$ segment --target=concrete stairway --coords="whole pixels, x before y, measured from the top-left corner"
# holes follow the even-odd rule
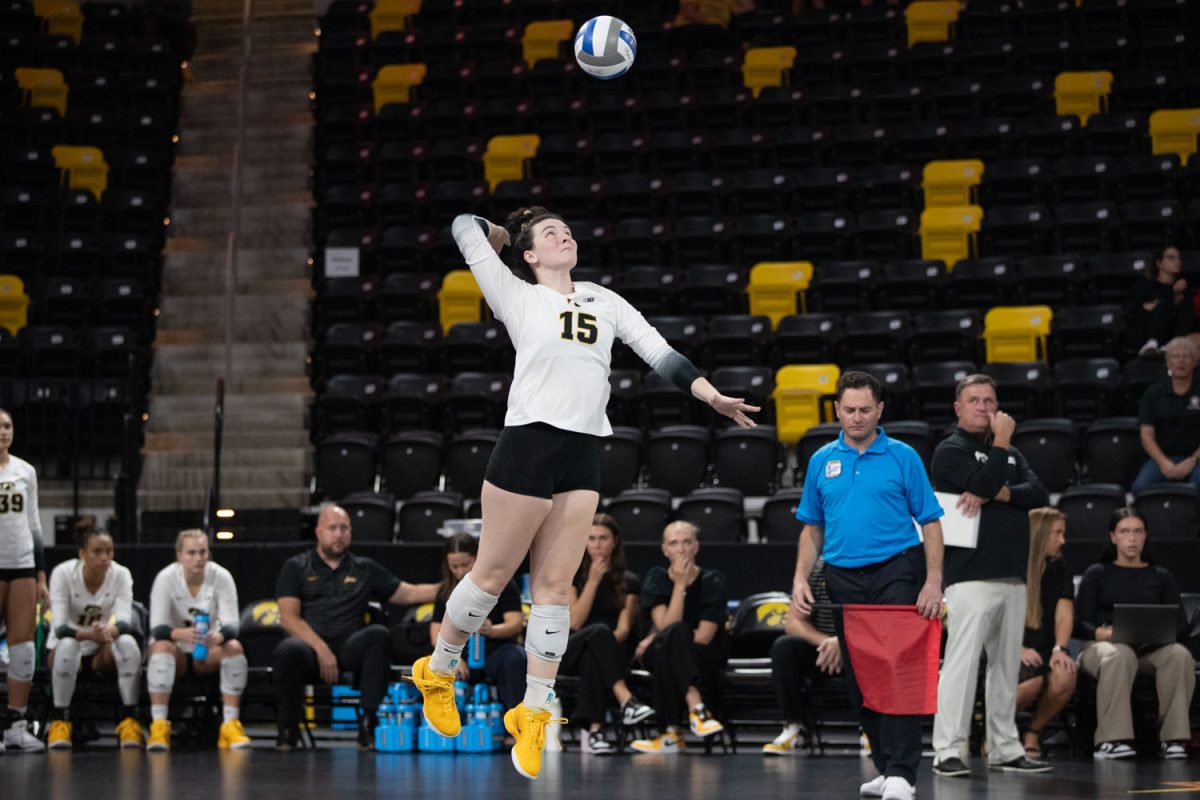
[[[310,393],[306,372],[311,285],[308,276],[311,196],[308,185],[311,158],[310,59],[316,48],[311,4],[288,0],[255,0],[248,65],[240,208],[236,242],[236,290],[231,308],[226,296],[225,263],[232,221],[232,157],[237,140],[238,73],[242,54],[242,2],[210,0],[196,6],[199,47],[190,65],[193,80],[185,85],[165,267],[139,503],[143,510],[203,509],[212,476],[213,410],[216,380],[226,378],[224,450],[222,460],[222,505],[246,509],[304,505],[310,457],[306,420]],[[227,373],[225,330],[232,323],[231,373]]]

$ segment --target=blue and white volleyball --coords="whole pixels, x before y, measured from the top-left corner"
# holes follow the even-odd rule
[[[581,26],[577,32],[574,43],[575,57],[581,69],[591,76],[606,80],[618,78],[626,73],[632,66],[636,56],[637,45],[636,38],[630,27],[621,20],[611,16],[603,15],[589,20]]]

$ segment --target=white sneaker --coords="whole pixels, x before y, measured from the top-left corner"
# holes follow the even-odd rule
[[[861,785],[860,792],[860,797],[879,798],[883,796],[883,788],[887,776],[880,775],[870,781]]]
[[[902,777],[895,776],[891,776],[886,778],[883,784],[882,796],[883,800],[913,800],[915,793],[915,787]]]
[[[1095,760],[1113,760],[1131,758],[1136,756],[1136,751],[1129,744],[1122,742],[1113,742],[1105,741],[1095,748],[1093,756]]]
[[[6,747],[18,752],[39,753],[45,751],[45,744],[29,732],[27,721],[22,719],[12,723],[10,727],[4,732],[4,743]]]

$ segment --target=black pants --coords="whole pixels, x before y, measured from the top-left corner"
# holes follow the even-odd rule
[[[811,680],[815,680],[823,675],[816,665],[818,649],[799,636],[784,635],[776,639],[772,645],[770,652],[773,686],[783,714],[783,719],[788,722],[807,722],[809,714],[806,684]]]
[[[611,629],[604,624],[596,623],[571,633],[559,670],[560,674],[580,676],[579,695],[572,718],[580,726],[586,726],[593,722],[603,722],[612,686],[627,675],[630,660],[615,638]]]
[[[1193,308],[1189,298],[1178,304],[1160,302],[1152,311],[1139,313],[1127,326],[1125,335],[1127,344],[1131,349],[1138,349],[1149,339],[1156,339],[1160,348],[1173,338],[1186,335],[1191,332],[1194,320]]]
[[[327,643],[337,657],[339,670],[352,671],[361,694],[361,708],[371,713],[375,712],[386,692],[391,660],[391,636],[387,627],[377,624],[368,626],[340,640]],[[296,638],[287,638],[278,645],[274,653],[273,674],[276,690],[277,721],[280,726],[295,726],[300,722],[305,685],[318,683],[321,679],[315,651],[305,642]]]
[[[827,581],[831,600],[838,604],[914,605],[925,580],[925,557],[921,546],[914,546],[881,563],[859,568],[841,568],[827,564]],[[872,758],[881,775],[903,777],[914,786],[921,753],[921,715],[895,715],[883,714],[864,707],[847,648],[842,614],[835,616],[843,660],[843,668],[850,692],[852,705],[858,713],[860,722],[870,741]]]
[[[643,662],[652,673],[654,688],[654,707],[657,715],[664,725],[676,725],[687,721],[687,712],[685,696],[689,686],[695,686],[709,703],[716,703],[720,692],[722,672],[728,657],[727,643],[720,633],[707,645],[696,644],[693,640],[693,631],[687,623],[680,622],[671,625],[658,634],[643,656]]]

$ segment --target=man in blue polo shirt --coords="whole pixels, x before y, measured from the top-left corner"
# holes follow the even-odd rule
[[[918,454],[908,445],[888,438],[878,423],[883,410],[880,384],[869,374],[849,370],[837,381],[835,409],[843,430],[838,439],[817,451],[808,466],[797,517],[804,525],[800,538],[793,590],[793,606],[798,613],[810,614],[814,600],[808,579],[819,554],[824,556],[829,594],[835,604],[914,605],[925,618],[934,619],[941,611],[943,546],[940,518],[944,513],[934,495]],[[872,756],[880,775],[861,786],[860,795],[895,800],[912,800],[921,750],[921,716],[889,715],[864,707],[838,614],[838,633],[851,700],[871,744]],[[913,521],[922,526],[923,546]]]

